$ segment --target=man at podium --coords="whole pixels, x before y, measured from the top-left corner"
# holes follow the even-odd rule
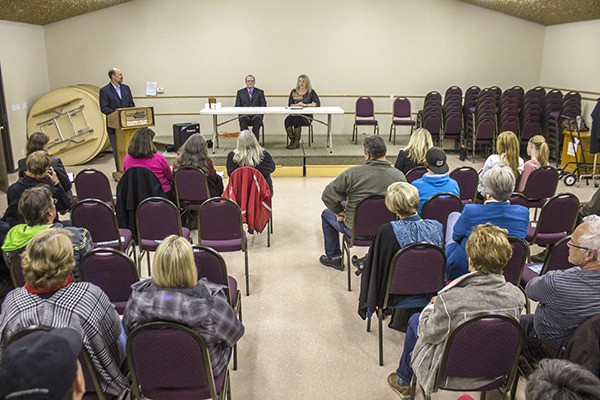
[[[108,73],[110,80],[108,84],[100,89],[99,96],[99,101],[102,114],[109,115],[119,108],[135,107],[131,91],[129,87],[123,83],[123,74],[121,70],[117,68],[111,68]],[[116,170],[118,170],[117,148],[115,130],[107,127],[107,131],[111,146],[116,167]]]

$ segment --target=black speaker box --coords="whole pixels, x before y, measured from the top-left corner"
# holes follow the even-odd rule
[[[173,124],[173,133],[174,151],[176,152],[185,142],[190,136],[196,133],[200,133],[200,127],[199,123],[193,122],[188,122],[186,123],[181,123]]]

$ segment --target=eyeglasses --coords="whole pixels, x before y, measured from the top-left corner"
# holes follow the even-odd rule
[[[570,240],[567,242],[567,246],[572,247],[583,250],[590,251],[596,251],[594,250],[589,248],[576,245],[571,241],[573,240]]]

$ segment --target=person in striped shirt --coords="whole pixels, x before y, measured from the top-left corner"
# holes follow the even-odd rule
[[[583,223],[577,227],[568,243],[569,249],[569,262],[577,266],[564,270],[555,270],[533,279],[528,283],[525,289],[527,296],[539,304],[534,314],[523,315],[520,321],[526,335],[526,341],[524,349],[524,354],[532,359],[544,358],[548,351],[546,345],[555,350],[560,348],[563,341],[584,321],[600,312],[600,215],[591,215],[584,218]]]

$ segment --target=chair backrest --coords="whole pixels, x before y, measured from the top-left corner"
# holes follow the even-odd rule
[[[520,205],[525,207],[528,208],[528,203],[529,205],[527,198],[520,193],[515,192],[514,191],[509,199],[510,204],[515,205]]]
[[[99,248],[93,250],[85,255],[82,259],[79,266],[81,281],[89,282],[99,287],[105,292],[120,314],[124,311],[124,308],[131,294],[131,285],[140,280],[134,261],[124,253],[120,251],[108,248]]]
[[[448,377],[473,378],[486,378],[493,381],[482,388],[466,386],[459,389],[463,391],[487,391],[502,387],[509,388],[513,383],[517,370],[518,360],[524,340],[524,333],[517,320],[504,315],[484,314],[466,320],[457,326],[450,334],[446,342],[434,385],[434,392],[439,388],[443,388]]]
[[[198,279],[206,278],[208,281],[228,287],[227,290],[229,292],[229,285],[227,268],[226,263],[222,256],[215,250],[209,247],[197,245],[193,245],[194,258],[198,274]],[[227,292],[227,298],[230,299],[230,295]]]
[[[446,232],[446,228],[448,217],[452,212],[462,212],[463,204],[459,197],[449,192],[442,192],[430,197],[425,203],[421,211],[421,215],[422,219],[432,219],[440,222],[443,226],[443,232]]]
[[[411,183],[416,180],[421,178],[421,177],[427,173],[427,168],[424,166],[417,166],[408,171],[406,175],[406,179],[408,183]]]
[[[103,201],[96,199],[85,199],[78,201],[73,207],[70,216],[73,226],[87,229],[90,233],[94,243],[105,242],[119,242],[121,250],[124,250],[115,213],[115,211]]]
[[[386,223],[395,220],[396,216],[389,210],[385,204],[385,196],[370,196],[361,201],[356,208],[354,218],[352,233],[353,238],[359,237],[364,239],[369,238],[373,238],[381,226]]]
[[[198,235],[200,243],[204,240],[224,240],[241,239],[243,236],[243,227],[241,210],[236,203],[223,197],[214,197],[205,201],[200,207],[198,211]]]
[[[411,118],[411,104],[409,99],[405,97],[398,97],[394,100],[393,107],[393,118]]]
[[[449,176],[457,182],[460,190],[460,200],[466,200],[475,201],[479,180],[479,175],[477,171],[473,168],[469,166],[456,167],[457,168],[450,172]]]
[[[537,199],[550,198],[556,194],[559,178],[558,172],[555,167],[548,166],[541,167],[533,171],[527,179],[523,193],[523,195],[529,199]]]
[[[159,197],[152,197],[142,201],[138,206],[136,212],[136,225],[138,242],[141,243],[145,241],[154,241],[158,242],[163,240],[170,235],[182,235],[182,227],[180,213],[176,206],[169,200]]]
[[[542,207],[535,231],[535,236],[542,234],[558,234],[556,241],[564,236],[571,234],[574,230],[578,214],[579,204],[578,198],[573,193],[560,193],[549,199],[547,203]]]
[[[20,255],[15,256],[10,263],[5,259],[7,265],[8,265],[11,277],[12,282],[14,287],[20,287],[24,286],[25,282],[24,278],[21,257],[21,253]]]
[[[575,266],[568,261],[569,253],[569,248],[568,243],[571,238],[571,235],[568,235],[557,242],[552,246],[548,255],[545,261],[542,269],[539,275],[542,275],[549,271],[556,270],[561,270],[568,269]]]
[[[525,267],[526,261],[529,255],[529,246],[524,240],[514,237],[507,237],[512,247],[512,255],[503,269],[502,273],[506,280],[516,286],[520,284],[523,271]]]
[[[191,329],[179,324],[168,322],[154,322],[139,326],[129,334],[126,347],[127,359],[132,380],[132,391],[137,399],[144,397],[158,400],[175,398],[188,399],[194,398],[203,399],[208,398],[217,399],[217,390],[212,371],[208,348],[202,337]]]
[[[446,257],[444,252],[441,248],[429,243],[415,243],[400,249],[393,257],[389,271],[386,289],[385,303],[384,307],[387,307],[387,300],[390,295],[414,295],[429,294],[433,295],[443,288],[446,268]]]
[[[173,179],[178,208],[183,208],[187,205],[194,204],[199,206],[201,204],[210,197],[206,176],[199,168],[186,166],[177,169],[174,174]]]
[[[77,196],[79,200],[88,199],[98,199],[112,206],[114,204],[112,192],[109,181],[105,174],[93,168],[87,168],[78,173],[75,178],[75,187]]]
[[[95,370],[93,363],[85,348],[80,353],[78,359],[81,365],[85,383],[85,390],[84,399],[92,399],[105,400],[107,396],[103,393],[98,375]],[[32,325],[17,332],[9,338],[8,343],[9,344],[31,333],[38,331],[52,331],[53,327],[45,325]]]
[[[361,118],[369,118],[374,117],[374,105],[373,100],[369,97],[360,97],[356,100],[355,109],[356,113],[356,117]]]

